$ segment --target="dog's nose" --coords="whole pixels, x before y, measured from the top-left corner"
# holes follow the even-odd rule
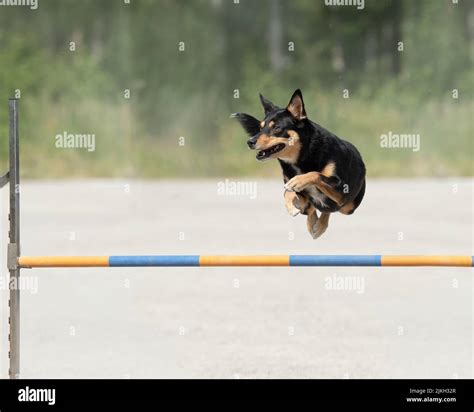
[[[250,149],[254,149],[255,147],[256,142],[252,139],[249,139],[247,142],[248,146]]]

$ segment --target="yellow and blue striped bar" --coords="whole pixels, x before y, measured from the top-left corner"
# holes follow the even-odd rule
[[[357,266],[364,267],[397,266],[402,267],[419,266],[474,267],[474,256],[410,255],[247,255],[243,256],[233,255],[159,255],[137,256],[131,256],[23,256],[18,258],[18,264],[20,268],[63,267],[186,267],[251,266],[255,267],[278,266],[294,266],[298,267],[313,266],[328,266],[333,267],[346,266],[353,267]]]

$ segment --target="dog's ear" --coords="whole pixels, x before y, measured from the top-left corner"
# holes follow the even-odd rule
[[[252,137],[260,132],[260,124],[259,120],[258,120],[252,116],[244,113],[233,113],[230,118],[236,118],[249,136]]]
[[[260,100],[264,109],[265,116],[267,116],[270,112],[280,109],[261,94],[259,94],[260,98]]]
[[[303,98],[302,94],[300,89],[297,89],[293,94],[288,105],[286,109],[290,112],[293,117],[299,120],[305,119],[307,117],[306,115]]]

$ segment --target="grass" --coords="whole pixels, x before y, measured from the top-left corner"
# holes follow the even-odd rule
[[[26,101],[22,103],[21,122],[21,149],[23,177],[31,178],[86,177],[136,177],[145,178],[178,177],[183,178],[219,176],[280,176],[279,168],[272,162],[258,163],[246,147],[246,137],[236,122],[228,117],[229,113],[216,109],[212,126],[199,123],[200,109],[196,104],[177,120],[145,132],[133,114],[132,103],[110,104],[94,101],[86,101],[60,105],[45,101]],[[408,176],[472,176],[472,107],[470,102],[451,100],[421,104],[412,103],[405,105],[405,99],[392,97],[373,99],[352,97],[348,99],[320,93],[316,96],[304,96],[309,117],[338,135],[351,141],[358,147],[366,163],[369,177]],[[65,132],[72,133],[90,133],[96,136],[96,149],[93,153],[83,149],[63,149],[55,147],[55,135]],[[408,149],[380,148],[380,135],[390,132],[420,134],[421,146],[418,152]],[[6,164],[7,153],[4,145],[0,152],[2,163]],[[250,113],[261,116],[256,105]],[[237,101],[234,106],[247,107],[246,103]],[[184,134],[184,143],[180,138]]]

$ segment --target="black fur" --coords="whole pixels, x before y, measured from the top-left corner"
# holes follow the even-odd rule
[[[277,152],[272,158],[277,158],[281,166],[285,183],[297,175],[301,175],[310,172],[322,172],[329,163],[335,163],[335,174],[328,177],[320,175],[321,181],[327,184],[342,196],[343,201],[338,203],[328,197],[316,188],[317,191],[304,189],[301,193],[306,196],[314,207],[322,212],[330,213],[339,211],[344,205],[348,205],[344,210],[344,214],[352,214],[362,201],[365,191],[365,179],[366,169],[360,153],[353,144],[338,137],[334,134],[307,118],[301,91],[297,90],[293,95],[287,108],[279,108],[260,95],[265,114],[263,129],[257,119],[247,114],[239,113],[233,115],[240,123],[250,137],[248,144],[253,149],[263,135],[267,142],[269,138],[289,138],[292,131],[298,134],[301,147],[296,158],[291,161],[280,159]],[[271,129],[269,123],[274,122]]]
[[[231,118],[237,118],[240,123],[249,136],[253,136],[258,134],[260,131],[260,123],[258,120],[251,116],[243,113],[235,113],[231,115]]]

